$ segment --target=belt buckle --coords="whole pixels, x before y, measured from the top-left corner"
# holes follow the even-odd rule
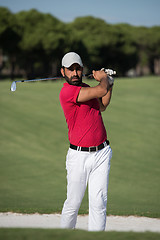
[[[89,153],[92,152],[91,149],[92,148],[94,147],[92,146],[90,147],[89,148]]]
[[[89,152],[95,152],[90,150],[93,148],[95,148],[95,151],[98,151],[98,146],[92,146],[90,147],[89,148]]]

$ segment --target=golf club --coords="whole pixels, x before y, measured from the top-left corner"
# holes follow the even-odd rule
[[[16,83],[26,82],[39,81],[43,81],[47,80],[45,81],[50,80],[54,80],[61,79],[64,77],[55,77],[51,78],[46,78],[38,79],[24,80],[14,81],[12,82],[10,90],[13,92],[14,91],[16,91]]]
[[[16,91],[16,83],[29,82],[36,81],[55,80],[61,79],[64,77],[54,77],[52,78],[44,78],[38,79],[24,80],[14,81],[12,82],[10,90],[13,92]],[[108,69],[102,68],[101,70],[108,74],[109,76],[117,74],[115,73],[117,72],[111,69]],[[90,75],[83,75],[83,77],[92,78],[93,76],[93,74],[88,74]],[[110,80],[111,80],[111,83],[113,83],[112,77]]]

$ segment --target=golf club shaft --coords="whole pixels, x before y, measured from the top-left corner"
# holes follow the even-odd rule
[[[50,80],[54,80],[64,78],[62,77],[55,77],[51,78],[47,78],[35,79],[25,80],[21,80],[15,81],[16,83],[19,82],[24,82],[39,81]],[[116,72],[110,69],[106,69],[102,68],[101,70],[105,70],[106,73],[108,73],[108,71],[112,72],[110,71],[114,72],[110,74],[112,75],[113,74],[116,74]],[[92,75],[94,74],[91,74],[87,75],[82,75],[85,77],[89,77],[89,78],[94,76]]]
[[[41,81],[56,80],[64,78],[62,77],[55,77],[51,78],[44,78],[36,79],[24,80],[20,80],[12,82],[11,88],[9,89],[13,92],[14,91],[16,91],[16,83],[24,82],[28,82]],[[110,69],[108,69],[102,68],[101,70],[105,71],[107,74],[111,75],[115,75],[116,73],[117,72]],[[93,74],[88,74],[90,75],[83,75],[83,77],[89,78],[93,78]]]
[[[56,80],[64,78],[62,77],[55,77],[51,78],[46,78],[36,79],[24,80],[20,80],[12,82],[11,88],[10,89],[12,92],[16,91],[16,83],[27,82],[41,81]]]
[[[16,83],[19,82],[25,82],[38,81],[51,80],[61,79],[63,77],[54,77],[52,78],[47,78],[35,79],[25,80],[21,80],[15,81]]]

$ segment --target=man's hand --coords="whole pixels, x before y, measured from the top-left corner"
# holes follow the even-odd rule
[[[92,72],[94,79],[100,83],[97,86],[93,87],[82,87],[77,98],[77,102],[83,102],[96,98],[102,98],[103,109],[104,111],[106,107],[109,103],[111,95],[111,89],[113,85],[113,81],[111,76],[107,76],[109,75],[103,70],[96,71],[94,69]]]
[[[108,77],[107,79],[107,74],[103,71],[100,70],[98,71],[93,70],[92,73],[93,73],[93,77],[94,77],[96,81],[100,82],[102,79],[106,79],[107,81]]]
[[[100,83],[97,86],[93,87],[82,87],[77,98],[77,102],[83,102],[96,98],[100,98],[106,95],[110,87],[109,81],[107,75],[104,71],[94,71],[94,70],[92,71],[93,77]]]
[[[101,70],[108,74],[109,76],[114,75],[116,75],[116,71],[112,70],[113,69],[108,69],[102,68]]]
[[[92,73],[93,73],[93,77],[94,77],[96,81],[101,82],[103,78],[104,79],[108,82],[109,87],[108,88],[108,89],[113,86],[114,82],[114,80],[112,76],[108,76],[108,74],[103,70],[105,69],[102,69],[98,71],[93,70]]]
[[[113,79],[112,75],[116,75],[116,71],[112,70],[113,69],[108,69],[102,68],[101,71],[104,71],[108,76],[108,80],[110,85],[113,86],[114,82],[114,77]]]

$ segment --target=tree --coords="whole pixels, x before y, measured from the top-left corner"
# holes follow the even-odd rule
[[[23,53],[20,59],[20,63],[27,71],[27,76],[32,78],[36,76],[36,67],[39,73],[40,68],[41,70],[41,74],[50,73],[50,69],[57,60],[60,54],[61,46],[63,49],[64,35],[62,31],[64,24],[57,19],[53,17],[49,14],[44,14],[40,13],[36,10],[32,9],[32,10],[25,12],[20,12],[15,16],[18,20],[21,31],[22,39],[20,43],[20,47]]]
[[[148,45],[149,51],[149,60],[150,68],[152,72],[158,75],[160,75],[160,26],[156,26],[149,29]]]
[[[36,73],[35,72],[35,65],[40,65],[35,63],[40,62],[42,61],[40,60],[44,57],[45,53],[44,54],[41,38],[41,33],[39,32],[41,28],[40,24],[42,24],[44,19],[44,15],[35,10],[31,10],[29,11],[23,11],[16,14],[15,15],[16,18],[18,22],[20,31],[21,33],[21,40],[19,44],[20,50],[21,48],[21,53],[18,57],[18,62],[21,68],[24,68],[26,72],[26,75],[29,79],[31,76],[31,78],[35,77]]]
[[[102,20],[97,18],[89,17],[82,17],[75,19],[75,21],[74,22],[70,24],[70,26],[73,30],[75,34],[82,42],[87,50],[87,55],[84,59],[85,64],[88,66],[89,71],[91,71],[91,69],[96,68],[100,65],[101,65],[102,59],[101,61],[101,56],[99,56],[99,46],[101,46],[108,40],[105,38],[106,34],[106,23]]]
[[[51,15],[41,13],[34,9],[13,14],[7,8],[0,8],[0,52],[8,57],[8,61],[11,66],[11,74],[13,78],[15,64],[26,71],[26,76],[29,78],[33,78],[37,76],[47,76],[56,74],[60,74],[60,60],[65,53],[69,51],[74,51],[78,53],[82,56],[85,67],[85,72],[89,73],[94,69],[100,69],[101,67],[112,68],[118,72],[118,75],[125,75],[130,68],[139,69],[139,74],[145,74],[146,68],[149,73],[149,69],[154,73],[160,74],[160,26],[150,28],[142,27],[136,27],[126,24],[122,24],[112,25],[107,23],[101,19],[89,16],[76,18],[72,23],[64,23]],[[4,64],[0,63],[0,71],[4,66]]]
[[[136,43],[132,35],[133,27],[128,24],[118,24],[113,26],[112,27],[112,31],[111,38],[108,51],[105,53],[107,54],[109,59],[109,63],[116,68],[119,74],[120,75],[125,75],[128,70],[135,67],[137,63],[138,58],[138,54],[136,46]]]
[[[111,25],[100,19],[91,17],[85,17],[81,18],[77,18],[74,22],[70,24],[77,36],[82,39],[84,45],[88,51],[89,59],[85,62],[90,70],[94,68],[95,69],[99,69],[103,66],[104,67],[108,67],[115,68],[120,74],[124,74],[130,67],[136,64],[137,56],[136,48],[135,44],[132,40],[130,30],[131,27],[128,25]]]
[[[11,13],[8,9],[0,7],[0,47],[2,50],[2,54],[7,56],[11,65],[11,79],[15,78],[14,77],[14,71],[16,59],[16,55],[19,51],[19,47],[18,44],[20,41],[20,35],[16,19],[15,18],[14,14]],[[4,63],[2,63],[0,70],[1,71],[4,66]]]

